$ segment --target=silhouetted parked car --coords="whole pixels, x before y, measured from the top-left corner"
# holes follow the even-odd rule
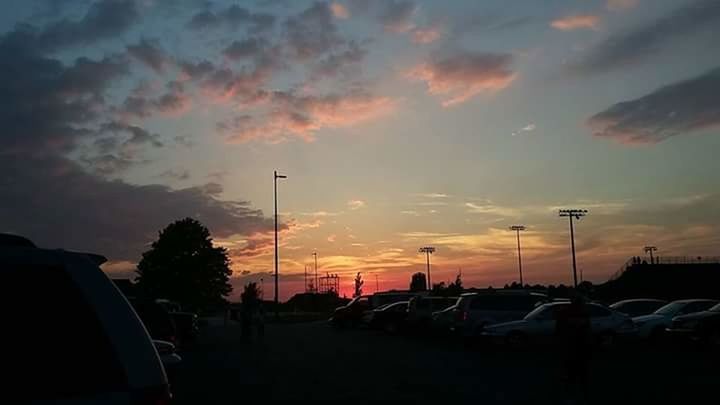
[[[3,347],[11,349],[2,358],[4,372],[0,403],[97,403],[128,404],[167,404],[171,400],[167,377],[155,347],[138,317],[122,294],[98,266],[105,260],[101,256],[37,248],[29,241],[24,245],[2,243],[9,239],[0,236],[0,275],[3,287],[2,298],[9,300],[12,306],[5,306],[3,337]]]
[[[456,304],[459,297],[447,297],[425,296],[416,296],[409,300],[408,313],[408,317],[407,321],[409,325],[418,328],[429,327],[433,318],[433,313],[447,308]]]
[[[720,347],[720,303],[707,310],[676,317],[672,320],[671,326],[667,330],[673,338],[681,340],[687,339]]]
[[[173,321],[177,335],[178,340],[182,348],[195,342],[199,331],[198,317],[195,313],[187,312],[170,312],[170,315]]]
[[[569,302],[552,302],[540,306],[526,316],[521,320],[492,325],[485,327],[482,335],[495,341],[505,342],[510,345],[519,346],[528,343],[546,343],[554,341],[556,334],[556,322],[558,311],[572,304]],[[636,332],[635,327],[630,317],[622,313],[596,303],[587,303],[586,307],[590,320],[592,333],[600,344],[604,346],[612,345],[617,337],[630,337]]]
[[[629,299],[614,303],[609,307],[631,317],[636,317],[651,314],[669,302],[657,299]]]
[[[485,326],[498,323],[521,319],[540,304],[548,301],[548,297],[543,294],[526,291],[496,291],[492,292],[472,293],[464,294],[458,299],[455,310],[455,320],[452,326],[453,331],[464,336],[478,336]]]
[[[369,296],[359,296],[355,298],[346,305],[336,308],[330,320],[330,324],[337,327],[352,326],[358,325],[362,320],[367,311],[372,310],[370,303]]]
[[[657,339],[662,337],[667,329],[671,326],[672,319],[678,316],[706,310],[720,302],[716,300],[700,299],[690,299],[686,300],[680,300],[674,301],[660,308],[652,314],[633,318],[633,320],[638,329],[638,337],[642,339]]]
[[[132,305],[152,338],[152,339],[169,342],[177,346],[180,344],[180,341],[175,323],[171,314],[164,307],[153,300],[146,300],[134,298],[127,299]]]
[[[400,301],[372,311],[372,316],[369,322],[369,326],[374,329],[381,329],[389,333],[393,334],[405,328],[408,315],[408,301]]]

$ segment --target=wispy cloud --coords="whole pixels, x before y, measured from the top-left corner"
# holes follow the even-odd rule
[[[485,203],[479,204],[471,202],[467,202],[463,205],[467,208],[467,213],[476,214],[480,214],[493,215],[507,217],[514,217],[519,215],[519,211],[516,209],[508,207],[504,207],[493,204],[492,202],[488,200]]]
[[[457,52],[448,56],[437,56],[426,62],[416,66],[407,73],[408,78],[425,82],[429,93],[443,98],[442,105],[448,107],[462,103],[482,93],[493,92],[506,88],[517,77],[510,67],[513,57],[509,54],[471,52]]]
[[[405,210],[400,212],[403,215],[416,216],[420,216],[420,213],[416,211],[412,210]]]
[[[536,129],[536,125],[532,123],[531,123],[516,131],[511,133],[512,136],[516,136],[521,134],[534,131]]]
[[[318,211],[314,212],[308,212],[310,213],[304,212],[300,213],[300,215],[305,216],[316,217],[320,218],[321,217],[332,217],[337,216],[342,214],[342,212],[335,212],[321,211]]]
[[[366,207],[366,202],[365,202],[361,200],[349,200],[347,204],[348,208],[352,210],[357,210]]]
[[[634,8],[639,4],[640,0],[607,0],[606,8],[611,11],[622,11]]]
[[[425,198],[438,199],[442,199],[451,197],[447,194],[443,193],[421,193],[419,194],[414,194],[417,196]]]
[[[597,29],[598,25],[600,21],[600,17],[595,15],[573,15],[571,16],[567,16],[553,20],[550,24],[553,28],[564,31],[569,31],[581,29]]]
[[[587,123],[592,130],[594,136],[612,139],[625,144],[653,144],[675,136],[689,134],[699,130],[720,125],[720,68],[716,68],[700,76],[663,87],[640,98],[618,103],[588,119]]]

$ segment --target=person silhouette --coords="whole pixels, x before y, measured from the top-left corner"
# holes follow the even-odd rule
[[[576,293],[571,299],[570,304],[561,306],[556,313],[556,329],[557,341],[565,369],[565,380],[567,392],[571,397],[581,397],[586,400],[588,396],[588,371],[591,354],[591,327],[590,318],[584,297]]]

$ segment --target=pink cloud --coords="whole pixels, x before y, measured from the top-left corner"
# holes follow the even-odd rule
[[[593,15],[572,15],[553,20],[550,24],[553,28],[564,31],[570,31],[580,29],[597,29],[601,17]]]
[[[345,19],[349,18],[350,15],[348,9],[342,4],[341,3],[333,2],[330,6],[332,12],[334,16],[335,17],[341,19]]]
[[[425,28],[416,28],[411,31],[411,37],[413,42],[419,44],[428,44],[434,42],[440,38],[442,34],[441,30],[437,27],[429,27]]]
[[[465,52],[423,63],[415,67],[407,74],[408,78],[426,82],[429,94],[443,96],[442,105],[446,107],[462,103],[483,92],[494,92],[508,87],[517,75],[509,68],[513,57],[508,54],[502,54],[471,52]]]
[[[231,143],[242,143],[252,140],[263,139],[272,143],[282,142],[291,137],[297,137],[307,141],[314,141],[314,132],[324,128],[340,128],[349,127],[387,115],[395,109],[396,101],[390,98],[358,93],[339,95],[317,96],[297,96],[291,93],[277,92],[269,96],[268,103],[270,111],[258,118],[248,115],[236,117],[229,122],[220,123],[218,127],[221,131],[229,134],[227,140]]]
[[[634,8],[638,5],[640,0],[607,0],[606,8],[611,11],[621,11]]]

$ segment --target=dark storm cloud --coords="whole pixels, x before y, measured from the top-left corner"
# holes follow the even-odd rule
[[[674,41],[706,30],[716,37],[720,34],[720,1],[712,0],[698,0],[675,10],[671,13],[650,23],[625,33],[614,35],[605,40],[594,47],[576,63],[570,65],[571,70],[580,73],[589,74],[603,72],[639,62],[671,45]]]
[[[330,6],[324,2],[315,2],[308,8],[296,15],[289,17],[284,24],[284,39],[292,55],[296,58],[302,60],[308,60],[322,55],[345,43],[344,39],[341,37],[333,20],[334,18]]]
[[[331,53],[321,60],[311,69],[310,78],[314,80],[325,78],[331,78],[336,76],[347,68],[351,66],[360,64],[364,59],[368,52],[367,50],[354,41],[347,42],[346,48],[340,51]]]
[[[30,237],[42,246],[93,251],[104,254],[115,260],[136,260],[160,229],[176,219],[192,216],[207,224],[216,237],[270,231],[272,223],[245,201],[223,201],[218,197],[222,189],[213,184],[177,190],[158,185],[136,185],[106,178],[144,161],[139,158],[144,150],[162,145],[159,137],[143,128],[112,119],[117,110],[110,105],[109,88],[120,84],[130,73],[128,57],[110,56],[98,59],[81,57],[67,63],[43,53],[68,45],[88,43],[104,36],[112,36],[128,27],[127,7],[130,2],[103,1],[93,5],[87,15],[77,23],[64,22],[49,26],[45,32],[23,26],[0,37],[0,136],[0,191],[3,201],[0,217],[0,231],[10,231]],[[176,109],[183,89],[180,83],[170,82],[165,96],[153,101],[159,112]],[[147,86],[140,86],[134,95],[141,98],[147,93]],[[32,44],[41,44],[41,48],[32,48]]]
[[[106,107],[104,92],[113,81],[129,73],[127,61],[111,57],[96,61],[83,58],[77,59],[71,66],[65,66],[58,60],[16,53],[4,47],[0,41],[0,77],[4,78],[0,83],[0,123],[3,129],[2,133],[3,149],[10,151],[23,151],[28,152],[43,151],[47,148],[64,151],[72,149],[78,139],[91,133],[89,125],[98,119]]]
[[[140,127],[117,122],[111,122],[103,125],[101,129],[102,134],[108,132],[118,134],[127,134],[131,137],[124,143],[128,145],[133,145],[150,144],[155,147],[162,147],[163,143],[159,139],[159,135],[150,133],[150,132]]]
[[[12,32],[6,35],[2,42],[11,43],[27,52],[35,52],[42,53],[57,50],[68,46],[85,45],[101,40],[115,37],[125,32],[140,19],[134,0],[103,0],[91,4],[86,14],[80,20],[74,21],[65,19],[50,24],[40,30],[30,24],[21,24]]]
[[[163,50],[157,40],[150,40],[143,38],[136,44],[127,46],[128,54],[135,58],[158,73],[163,73],[165,69],[172,61],[172,60]]]
[[[190,178],[190,174],[188,170],[167,170],[158,175],[157,177],[165,178],[175,180],[181,180],[179,181],[187,180]]]
[[[416,6],[413,1],[401,0],[389,0],[381,2],[382,8],[379,14],[379,20],[387,31],[396,32],[407,32],[413,27],[412,18],[416,10]]]
[[[592,129],[595,136],[611,138],[624,143],[656,143],[674,136],[686,134],[699,129],[720,125],[720,68],[716,68],[700,76],[663,87],[649,94],[637,99],[618,103],[590,118],[587,123]]]
[[[251,59],[259,57],[265,52],[268,46],[268,41],[264,39],[252,37],[241,40],[236,40],[223,50],[223,55],[229,59],[234,61],[246,59]]]
[[[167,91],[161,96],[155,99],[148,98],[141,92],[135,92],[127,97],[119,110],[120,115],[124,117],[129,117],[146,118],[152,116],[157,113],[168,114],[176,114],[184,111],[191,105],[190,96],[186,94],[183,83],[178,81],[171,81],[166,84]]]
[[[115,259],[137,260],[139,255],[156,236],[158,231],[172,221],[190,215],[207,225],[215,237],[226,237],[239,233],[269,232],[272,222],[244,201],[222,201],[203,187],[197,187],[175,190],[159,185],[138,186],[119,181],[110,181],[86,173],[78,165],[63,158],[35,158],[31,156],[4,156],[0,161],[0,192],[3,196],[3,208],[0,212],[0,221],[3,231],[11,231],[23,234],[42,246],[93,251]]]
[[[188,23],[188,27],[195,30],[204,30],[222,27],[229,28],[235,30],[244,27],[248,27],[253,32],[260,32],[267,31],[273,28],[275,21],[274,15],[263,13],[255,13],[236,5],[232,5],[226,9],[216,12],[209,10],[200,11],[194,15]]]

